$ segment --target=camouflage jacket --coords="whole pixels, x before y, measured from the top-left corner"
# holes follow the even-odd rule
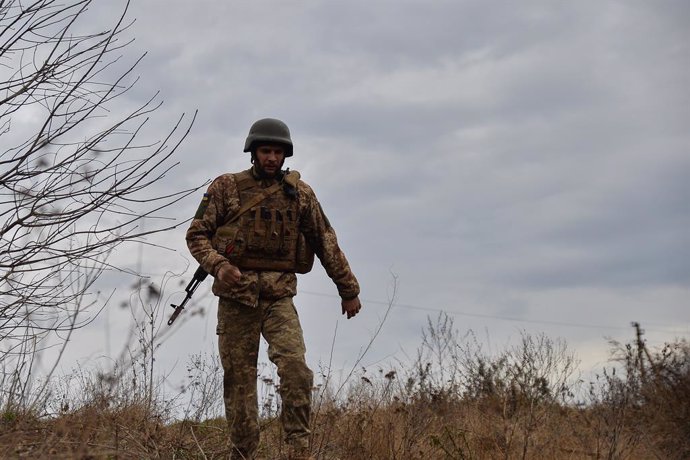
[[[192,255],[207,272],[215,277],[221,265],[230,263],[225,257],[214,249],[211,240],[217,229],[230,219],[240,208],[240,199],[233,174],[225,174],[216,178],[210,185],[186,234],[187,245]],[[312,189],[304,182],[300,180],[297,186],[297,195],[299,214],[299,228],[326,271],[337,287],[339,295],[345,300],[359,296],[359,286],[344,254],[338,244],[335,232],[325,215]],[[288,272],[243,270],[239,284],[230,286],[215,278],[212,290],[216,296],[230,298],[245,305],[256,306],[259,298],[274,299],[294,296],[296,292],[297,280],[295,273]],[[252,171],[253,177],[263,187],[270,187],[276,180],[260,180]]]

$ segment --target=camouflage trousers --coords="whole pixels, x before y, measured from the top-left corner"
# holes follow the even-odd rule
[[[306,350],[299,318],[291,297],[287,297],[276,300],[261,299],[255,309],[222,297],[219,301],[217,330],[221,362],[224,370],[224,402],[231,440],[238,458],[253,458],[259,444],[259,436],[257,388],[257,364],[260,338],[262,334],[268,344],[268,358],[276,365],[280,383],[279,390],[282,408],[280,417],[287,443],[294,449],[308,449],[309,428],[311,412],[311,394],[313,382],[313,372],[306,366],[305,355]]]

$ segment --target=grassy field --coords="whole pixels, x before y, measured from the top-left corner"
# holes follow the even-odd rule
[[[683,339],[656,350],[648,350],[639,336],[627,344],[611,343],[612,363],[590,381],[577,380],[577,362],[564,343],[547,337],[523,334],[521,344],[501,352],[488,355],[470,335],[460,338],[448,318],[441,317],[428,323],[416,360],[405,369],[356,369],[346,382],[335,385],[324,371],[319,387],[314,389],[312,451],[318,459],[495,459],[530,458],[690,459],[690,344]],[[108,374],[86,372],[55,383],[47,397],[28,405],[5,397],[0,422],[0,458],[224,458],[228,453],[225,421],[220,416],[221,375],[214,357],[195,356],[189,363],[190,385],[185,391],[187,401],[182,420],[172,415],[181,395],[163,396],[149,374],[129,368]],[[262,427],[261,458],[282,458],[285,450],[278,420],[279,402],[272,380],[262,378]]]

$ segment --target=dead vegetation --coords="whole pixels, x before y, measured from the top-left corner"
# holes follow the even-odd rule
[[[338,396],[328,380],[315,391],[312,448],[318,459],[364,459],[605,458],[609,459],[656,458],[682,459],[690,457],[690,344],[682,339],[657,350],[647,350],[638,326],[638,336],[628,344],[612,343],[613,361],[588,383],[577,379],[577,363],[563,342],[524,333],[518,346],[496,353],[486,353],[471,334],[459,338],[449,317],[443,316],[427,324],[415,363],[398,369],[359,369],[346,384],[344,396]],[[224,458],[227,454],[225,420],[208,416],[218,412],[220,370],[211,357],[194,356],[191,360],[185,420],[174,420],[175,408],[180,409],[180,395],[167,398],[145,383],[150,377],[134,367],[106,375],[87,371],[55,386],[42,407],[13,407],[3,404],[0,421],[0,458]],[[280,458],[284,450],[275,401],[263,406],[261,457]],[[262,397],[273,398],[275,394],[267,390]]]

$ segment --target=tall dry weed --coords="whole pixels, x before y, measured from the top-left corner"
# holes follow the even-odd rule
[[[542,459],[561,458],[584,459],[689,458],[690,348],[686,340],[675,341],[658,350],[648,350],[640,334],[628,344],[612,343],[613,361],[586,387],[586,397],[577,399],[579,392],[575,358],[563,342],[545,336],[522,333],[516,346],[488,353],[471,333],[460,335],[450,319],[442,316],[428,322],[414,362],[372,369],[361,367],[351,373],[345,387],[323,384],[314,388],[315,406],[312,433],[312,449],[318,459]],[[196,355],[189,361],[189,380],[183,404],[181,395],[166,396],[154,383],[155,395],[149,394],[150,374],[134,361],[112,373],[85,369],[50,387],[50,410],[43,413],[19,414],[6,413],[0,420],[0,457],[22,457],[222,458],[227,455],[227,424],[218,414],[220,398],[220,372],[214,356]],[[268,372],[260,376],[262,415],[260,456],[277,459],[286,452],[278,417],[280,402]],[[181,408],[185,418],[175,420]]]
[[[612,365],[602,370],[590,384],[588,397],[573,419],[582,444],[594,458],[630,458],[651,457],[677,459],[690,458],[690,344],[685,340],[678,340],[664,345],[661,349],[654,351],[648,349],[643,338],[643,333],[638,324],[633,323],[637,337],[628,343],[610,342],[612,357]]]

